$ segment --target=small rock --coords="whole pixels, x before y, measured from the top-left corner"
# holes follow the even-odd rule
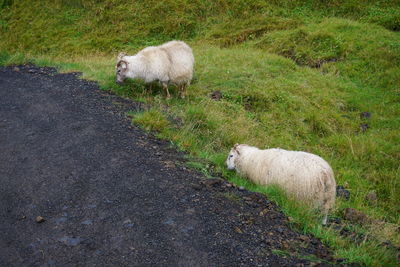
[[[175,168],[176,167],[174,162],[170,161],[166,160],[168,161],[163,161],[165,167],[170,168]]]
[[[236,227],[234,228],[235,232],[236,232],[240,234],[244,233],[243,232],[239,227]]]
[[[36,222],[39,223],[41,223],[45,221],[45,219],[41,216],[37,216],[36,218]]]
[[[372,206],[376,206],[377,204],[377,196],[375,192],[376,191],[371,191],[366,195],[365,199],[368,203],[368,204]]]
[[[339,185],[339,186],[336,187],[336,192],[337,196],[343,198],[347,200],[349,200],[350,196],[350,192],[348,190],[344,189],[344,187]]]
[[[269,210],[267,209],[263,209],[259,214],[259,216],[263,216],[268,213]]]
[[[82,222],[81,223],[81,224],[86,225],[92,225],[93,221],[89,219],[87,220],[86,220]]]
[[[252,200],[252,198],[245,196],[244,195],[243,200],[245,200],[247,202],[251,202]]]
[[[299,238],[301,241],[308,242],[310,240],[308,236],[304,235],[300,235]]]
[[[226,187],[231,188],[232,186],[232,184],[231,183],[228,183],[227,182]]]
[[[368,119],[373,115],[369,112],[361,112],[360,114],[360,118],[363,119]]]
[[[362,224],[370,222],[370,220],[367,215],[353,208],[346,208],[344,211],[344,217],[345,219],[355,223],[360,223]]]
[[[14,66],[13,71],[18,72],[21,70],[17,67],[15,67]]]
[[[132,220],[128,219],[124,221],[123,224],[125,227],[132,227],[135,225],[130,221]]]
[[[210,95],[211,99],[218,101],[222,98],[222,93],[220,91],[216,90],[217,91],[213,91]]]
[[[245,190],[245,188],[243,186],[239,186],[238,190],[239,189],[241,191]]]
[[[203,184],[210,187],[212,186],[215,187],[213,186],[218,186],[222,184],[223,180],[218,178],[209,178],[211,179],[206,179],[200,182]]]

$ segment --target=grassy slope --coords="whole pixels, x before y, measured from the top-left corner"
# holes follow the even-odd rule
[[[134,120],[149,129],[159,131],[160,136],[169,139],[195,156],[209,160],[209,169],[222,173],[237,183],[273,196],[304,231],[313,233],[334,246],[339,256],[370,265],[382,265],[395,264],[395,252],[378,245],[380,240],[390,239],[394,243],[400,245],[399,235],[392,229],[400,224],[400,180],[399,167],[400,91],[400,34],[393,31],[400,28],[400,3],[395,1],[368,2],[346,1],[307,1],[304,5],[297,1],[253,1],[249,2],[239,1],[146,1],[128,5],[120,1],[54,1],[44,6],[38,1],[3,1],[0,22],[0,62],[4,64],[26,60],[26,55],[32,55],[39,64],[57,64],[66,70],[80,70],[89,78],[99,81],[102,87],[152,104],[153,108],[142,114],[135,114]],[[338,236],[333,229],[327,231],[314,223],[313,216],[284,198],[278,191],[255,186],[225,170],[223,164],[228,150],[235,142],[252,144],[262,147],[279,147],[316,153],[327,159],[335,170],[338,185],[347,183],[351,194],[350,201],[337,200],[337,217],[346,206],[362,210],[370,216],[388,222],[379,228],[354,226],[357,231],[373,237],[370,241],[353,244]],[[114,54],[123,49],[132,53],[143,46],[159,43],[174,38],[189,40],[194,49],[196,60],[196,79],[191,87],[188,99],[165,101],[158,91],[149,95],[141,82],[131,82],[121,87],[114,84]],[[375,189],[379,199],[377,207],[365,203],[365,194]],[[209,93],[216,90],[222,91],[222,101],[210,100]],[[361,119],[359,115],[364,110],[372,113],[371,119]],[[363,133],[358,126],[368,122],[369,129]]]

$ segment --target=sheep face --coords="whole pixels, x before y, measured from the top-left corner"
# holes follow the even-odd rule
[[[125,80],[128,70],[128,64],[127,62],[123,60],[119,60],[116,67],[116,83],[121,84]]]
[[[236,167],[236,163],[235,165],[236,160],[239,156],[240,154],[237,148],[237,145],[235,145],[231,150],[226,161],[227,168],[230,170],[234,170]]]

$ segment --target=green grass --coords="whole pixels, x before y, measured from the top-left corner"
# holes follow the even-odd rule
[[[267,195],[278,203],[286,214],[292,218],[293,227],[320,238],[334,249],[336,256],[346,258],[348,262],[359,262],[369,266],[396,266],[396,252],[380,244],[387,239],[399,247],[400,203],[400,33],[400,1],[390,1],[313,0],[305,1],[246,1],[238,0],[216,1],[199,0],[195,1],[113,1],[49,1],[45,6],[39,1],[2,1],[0,3],[0,65],[18,64],[30,61],[40,65],[55,66],[62,71],[82,71],[84,78],[98,81],[103,89],[113,91],[122,96],[146,103],[151,108],[139,113],[131,113],[133,122],[174,143],[199,161],[192,160],[190,165],[208,175],[221,174],[236,184]],[[246,143],[263,148],[274,147],[312,152],[324,157],[333,166],[338,184],[346,184],[352,196],[348,202],[338,198],[333,216],[341,217],[344,208],[353,207],[384,223],[378,225],[351,226],[356,232],[365,234],[368,238],[360,244],[340,235],[336,230],[321,227],[315,214],[289,199],[278,189],[257,186],[225,169],[224,163],[230,147],[236,143]],[[151,94],[142,81],[128,81],[123,87],[115,84],[114,66],[116,54],[122,50],[132,53],[145,46],[157,44],[175,38],[185,40],[193,47],[196,61],[194,82],[189,88],[189,97],[184,100],[179,99],[165,100],[162,88],[155,88]],[[372,189],[378,193],[378,206],[369,206],[364,198]],[[212,91],[221,91],[222,99],[216,102],[209,97]],[[368,119],[360,118],[360,112],[369,111],[373,115]],[[364,133],[360,128],[360,123],[370,126]],[[172,88],[173,96],[178,93]]]

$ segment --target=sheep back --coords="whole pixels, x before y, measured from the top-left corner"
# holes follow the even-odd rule
[[[151,46],[143,49],[134,56],[137,62],[133,65],[142,71],[139,77],[143,78],[147,83],[153,81],[158,80],[162,82],[169,82],[170,78],[169,75],[169,71],[172,67],[167,53],[157,47]]]
[[[160,46],[159,48],[166,53],[170,62],[169,75],[170,82],[178,85],[185,84],[189,84],[192,79],[193,75],[194,58],[192,50],[187,44],[181,41],[170,41]]]

